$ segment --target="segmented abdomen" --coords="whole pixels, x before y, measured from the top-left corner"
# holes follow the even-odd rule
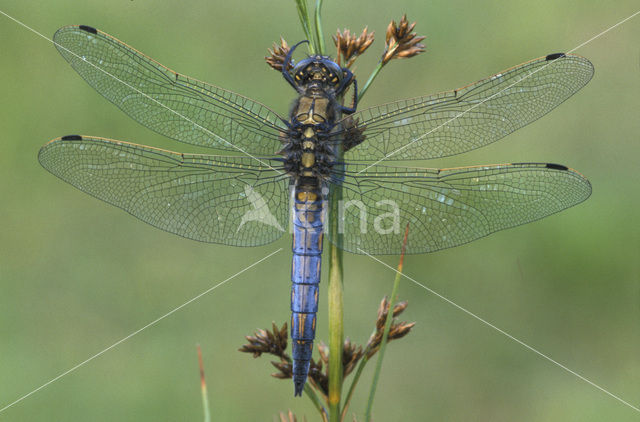
[[[318,189],[307,189],[296,187],[294,192],[293,205],[293,247],[291,309],[292,313],[291,326],[293,369],[293,378],[296,396],[301,395],[308,373],[315,335],[316,314],[318,307],[318,293],[320,278],[324,215],[322,195]]]

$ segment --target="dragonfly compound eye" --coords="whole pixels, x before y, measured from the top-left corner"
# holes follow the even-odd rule
[[[334,86],[336,86],[341,83],[344,75],[343,70],[338,64],[329,59],[322,60],[324,66],[327,71],[328,77],[328,82]]]

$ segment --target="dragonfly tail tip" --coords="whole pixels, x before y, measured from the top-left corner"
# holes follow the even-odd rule
[[[305,382],[306,381],[294,381],[294,396],[301,396],[304,388]]]

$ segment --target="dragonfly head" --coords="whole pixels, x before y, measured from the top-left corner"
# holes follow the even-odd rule
[[[313,84],[322,86],[335,88],[341,84],[343,77],[343,71],[339,65],[331,60],[328,56],[312,55],[298,62],[293,69],[294,78],[296,85],[303,87]]]
[[[283,66],[283,74],[288,81],[296,88],[305,88],[314,86],[319,87],[328,87],[335,88],[341,85],[344,77],[344,70],[328,56],[316,55],[311,55],[297,63],[293,67],[290,74],[288,70],[291,62],[291,58],[296,47],[302,43],[308,41],[302,41],[291,48],[286,57]]]

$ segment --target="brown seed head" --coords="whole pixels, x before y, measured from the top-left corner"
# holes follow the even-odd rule
[[[419,43],[427,37],[423,36],[417,36],[416,32],[412,32],[416,23],[409,24],[405,14],[398,24],[392,20],[387,29],[386,34],[385,48],[381,60],[383,65],[395,58],[409,58],[425,51],[425,46]]]
[[[328,373],[329,351],[328,346],[323,342],[321,341],[316,345],[320,355],[320,360],[316,361],[312,358],[310,363],[309,374],[309,378],[316,389],[326,396],[328,393]],[[327,370],[323,370],[325,364]]]
[[[268,48],[269,55],[265,57],[266,62],[273,68],[276,70],[281,71],[286,57],[290,49],[290,48],[286,41],[281,36],[280,41],[280,45],[274,43],[272,48]],[[287,70],[293,68],[292,64],[290,63]]]
[[[351,342],[349,338],[347,337],[344,342],[343,349],[343,377],[345,377],[351,373],[356,366],[358,362],[362,357],[364,355],[362,347],[356,344]]]
[[[317,348],[319,352],[321,361],[328,365],[329,357],[329,349],[327,345],[322,341],[321,341],[317,344]]]
[[[279,372],[271,374],[273,377],[281,379],[287,379],[292,378],[292,364],[288,361],[283,361],[277,362],[272,360],[271,363]]]
[[[387,297],[385,296],[382,300],[378,309],[378,313],[375,326],[375,330],[369,339],[365,348],[364,353],[369,360],[379,349],[381,344],[387,315],[389,311],[389,302]],[[393,340],[401,338],[408,334],[415,324],[416,323],[399,322],[394,318],[399,315],[407,308],[408,302],[404,301],[396,304],[392,311],[392,317],[393,317],[387,341],[389,342]]]
[[[342,359],[343,367],[343,376],[345,377],[351,373],[359,361],[364,355],[363,348],[354,343],[348,338],[346,338],[343,345],[343,355]],[[317,346],[320,356],[320,361],[316,364],[312,362],[311,367],[317,366],[320,371],[322,368],[322,362],[327,366],[327,371],[323,372],[324,378],[328,379],[329,347],[323,342],[319,342]]]
[[[287,345],[287,325],[285,322],[282,327],[278,328],[273,322],[271,331],[260,329],[255,332],[253,336],[246,336],[248,343],[242,346],[239,351],[252,354],[256,358],[260,356],[264,353],[273,355],[279,358],[281,361],[271,361],[271,363],[279,372],[273,373],[272,376],[281,379],[287,379],[292,377],[292,366],[290,357],[285,352]]]
[[[247,336],[245,337],[248,342],[249,343],[242,346],[239,351],[253,354],[254,357],[259,357],[261,354],[266,353],[283,358],[290,359],[285,353],[287,345],[287,325],[285,322],[280,330],[274,322],[272,325],[272,331],[260,329],[255,332],[253,336]]]
[[[351,33],[349,29],[344,29],[342,33],[338,30],[336,35],[332,37],[337,49],[337,62],[340,66],[343,60],[348,69],[354,63],[358,56],[364,53],[374,40],[374,32],[368,32],[368,28],[366,26],[360,36],[356,37],[356,35]]]
[[[308,375],[311,382],[316,388],[319,391],[326,396],[328,393],[328,365],[326,370],[323,370],[323,361],[321,360],[316,362],[314,359],[311,359],[309,371]]]

